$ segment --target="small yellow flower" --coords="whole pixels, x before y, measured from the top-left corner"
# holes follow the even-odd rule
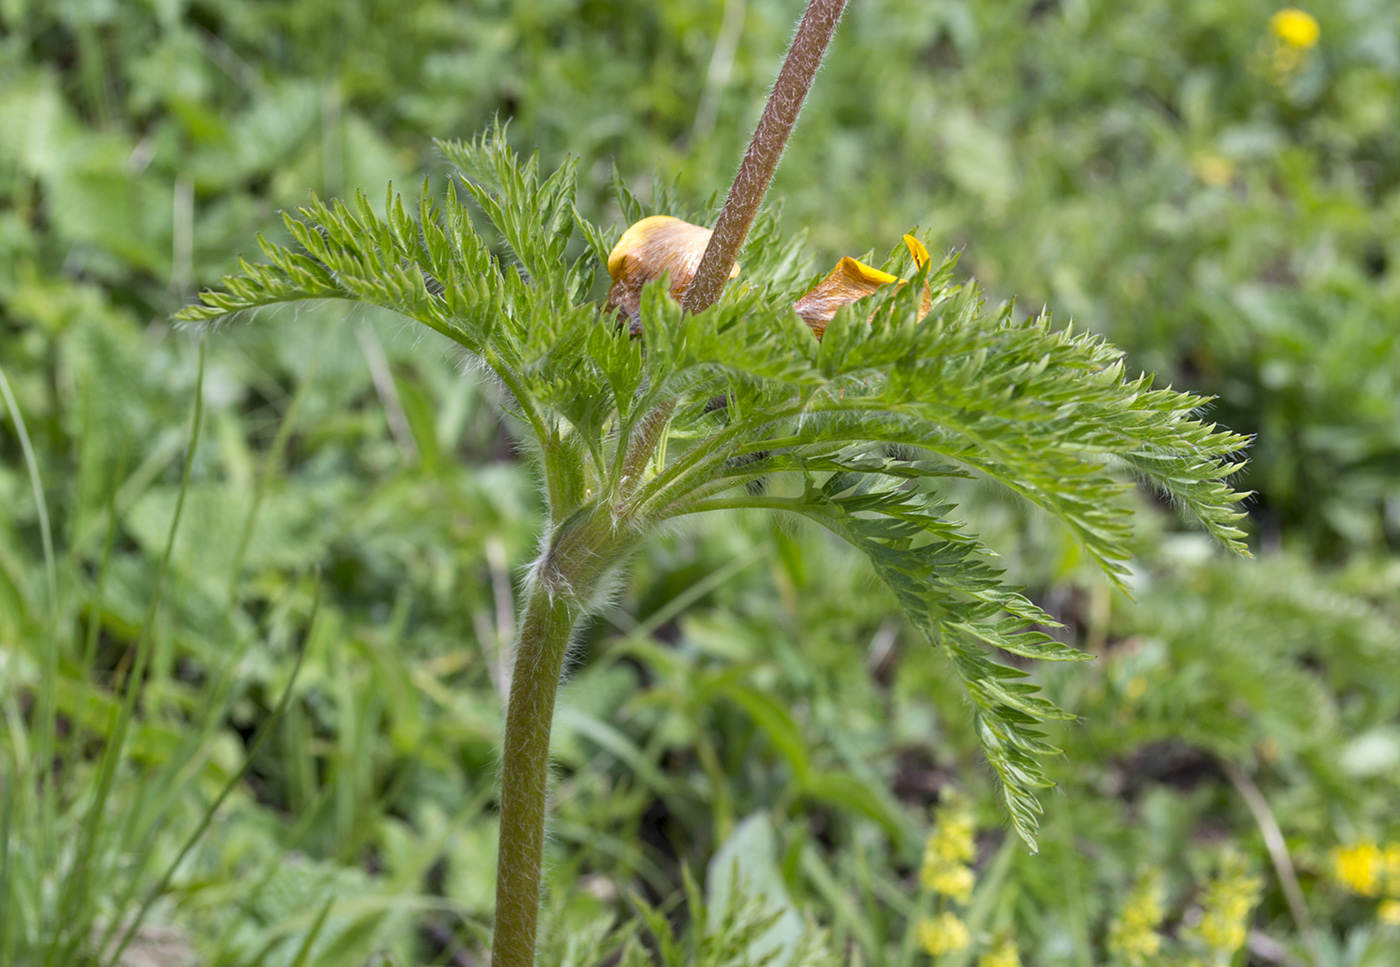
[[[1340,885],[1354,893],[1364,896],[1377,896],[1381,890],[1381,875],[1386,858],[1373,841],[1367,840],[1347,846],[1334,848],[1331,853],[1334,880]]]
[[[1270,18],[1269,25],[1270,31],[1283,43],[1300,50],[1308,49],[1316,45],[1320,36],[1320,28],[1316,20],[1309,14],[1296,8],[1286,8],[1277,12]]]
[[[942,795],[940,803],[934,812],[935,826],[925,846],[925,856],[934,855],[950,861],[969,862],[975,857],[975,821],[970,804],[963,794],[951,789]]]
[[[1388,899],[1380,903],[1377,910],[1377,917],[1380,923],[1389,926],[1400,926],[1400,900]]]
[[[1108,942],[1110,952],[1128,967],[1141,967],[1151,962],[1160,950],[1162,939],[1157,929],[1163,917],[1161,877],[1157,871],[1151,871],[1138,882],[1110,927]]]
[[[1193,172],[1200,181],[1213,187],[1225,187],[1233,181],[1235,173],[1235,165],[1231,160],[1218,155],[1209,154],[1201,156],[1195,159],[1192,164]]]
[[[1242,858],[1228,858],[1220,873],[1207,887],[1203,905],[1202,919],[1191,932],[1221,959],[1232,954],[1244,945],[1248,931],[1249,914],[1258,901],[1262,890],[1262,880],[1249,874]]]
[[[982,954],[978,960],[978,967],[1022,967],[1017,945],[1013,939],[1008,938],[996,946]]]
[[[920,874],[921,885],[926,889],[964,903],[970,898],[976,877],[968,863],[975,857],[975,822],[968,803],[961,795],[951,791],[944,798],[935,812],[935,826],[926,843]]]
[[[918,940],[922,948],[932,956],[936,956],[965,949],[970,945],[971,939],[966,925],[953,912],[945,912],[936,918],[925,918],[918,923],[916,930]]]
[[[927,857],[921,871],[921,882],[924,887],[935,893],[946,896],[960,903],[966,903],[970,899],[975,882],[975,874],[970,867],[958,863],[936,862],[931,864]]]

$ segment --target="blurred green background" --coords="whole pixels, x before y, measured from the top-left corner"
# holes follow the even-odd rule
[[[725,843],[782,883],[785,903],[830,931],[829,947],[865,964],[914,964],[919,858],[940,788],[959,787],[979,805],[978,946],[1014,935],[1027,965],[1111,964],[1109,921],[1145,869],[1163,873],[1168,957],[1187,958],[1203,880],[1225,852],[1245,856],[1266,887],[1236,963],[1395,964],[1400,927],[1333,875],[1337,845],[1400,838],[1400,15],[1392,0],[1343,0],[1315,7],[1316,44],[1289,43],[1256,0],[853,0],[787,152],[771,196],[789,233],[804,232],[822,260],[888,249],[914,225],[931,231],[992,294],[1101,333],[1164,383],[1216,396],[1210,418],[1256,437],[1243,474],[1258,560],[1229,562],[1150,494],[1142,492],[1135,602],[1108,590],[1066,536],[992,486],[970,481],[953,496],[1014,577],[1098,660],[1089,666],[1031,670],[1079,720],[1059,730],[1041,854],[1009,847],[967,717],[941,663],[854,553],[807,529],[746,516],[658,540],[580,646],[560,708],[549,878],[554,960],[587,925],[636,919],[629,896],[666,905]],[[480,963],[493,890],[493,799],[502,660],[541,511],[492,387],[439,340],[396,319],[335,306],[259,315],[207,338],[203,431],[151,634],[152,659],[107,801],[99,761],[160,569],[189,437],[198,349],[167,317],[281,229],[279,213],[322,195],[446,185],[434,138],[470,138],[497,118],[546,165],[581,157],[580,208],[594,221],[618,222],[613,173],[643,200],[664,189],[699,207],[727,188],[801,7],[790,0],[462,3],[439,0],[0,0],[0,655],[1,961],[44,949],[65,922],[97,938],[154,900],[130,951],[219,964]],[[236,778],[212,825],[166,883],[161,877],[221,790]],[[46,747],[60,756],[45,797],[29,782]],[[301,652],[305,659],[282,716],[271,716]],[[94,800],[109,819],[83,840]],[[43,734],[45,701],[58,711],[56,735]]]

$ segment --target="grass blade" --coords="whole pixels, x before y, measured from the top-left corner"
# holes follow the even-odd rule
[[[10,847],[14,802],[17,792],[16,785],[12,782],[5,785],[5,799],[3,815],[0,815],[0,963],[8,964],[13,963],[12,948],[16,931],[11,929],[10,882],[11,851]]]
[[[156,885],[151,889],[114,950],[105,962],[106,967],[115,967],[150,909],[165,891],[179,866],[210,825],[215,814],[243,777],[288,706],[314,630],[320,603],[320,582],[318,578],[303,646],[299,651],[291,674],[275,708],[259,727],[239,769],[227,782],[205,813],[200,823],[191,833]],[[108,945],[106,937],[101,947]]]
[[[0,391],[19,438],[35,502],[45,563],[47,644],[43,651],[41,665],[42,670],[36,719],[39,725],[39,739],[37,752],[38,776],[42,791],[40,838],[39,851],[42,856],[50,855],[53,824],[53,791],[49,768],[54,753],[56,730],[56,703],[55,694],[58,659],[57,577],[51,527],[37,460],[23,417],[4,371],[0,366]]]
[[[301,945],[290,967],[304,967],[308,960],[313,946],[319,936],[334,902],[334,896],[326,900],[311,928]]]
[[[160,604],[188,489],[203,418],[204,344],[201,339],[190,441],[182,470],[181,482],[153,592],[135,647],[135,658],[129,671],[117,720],[109,733],[99,768],[95,794],[82,828],[74,857],[74,866],[65,882],[56,914],[67,929],[56,929],[45,960],[46,967],[51,967],[65,937],[63,962],[71,961],[73,953],[88,935],[94,911],[88,896],[88,881],[116,771],[123,752],[138,693],[152,646],[153,629]],[[79,903],[77,910],[70,910],[70,904]]]

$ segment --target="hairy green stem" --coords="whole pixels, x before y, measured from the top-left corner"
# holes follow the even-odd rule
[[[502,760],[501,818],[492,967],[534,967],[547,796],[550,735],[557,689],[575,617],[568,603],[538,583],[530,592],[522,620],[512,674]]]
[[[620,491],[624,493],[634,492],[639,489],[648,463],[656,451],[674,413],[675,399],[667,399],[643,417],[629,444],[622,470],[622,479],[618,481]]]
[[[667,506],[676,495],[685,493],[695,486],[696,481],[704,480],[713,468],[722,465],[736,453],[730,442],[751,434],[756,435],[773,424],[800,413],[805,408],[799,403],[765,414],[761,420],[747,420],[736,422],[695,447],[684,456],[647,483],[645,489],[640,491],[634,504],[635,512],[640,517],[655,516],[657,508]]]

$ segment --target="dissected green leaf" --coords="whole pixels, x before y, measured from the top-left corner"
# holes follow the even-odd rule
[[[819,342],[791,309],[811,263],[766,220],[745,251],[751,269],[708,311],[685,316],[659,279],[642,290],[640,341],[589,300],[608,238],[575,210],[573,161],[544,178],[536,158],[518,159],[498,128],[473,142],[441,144],[504,249],[481,235],[451,186],[440,201],[422,194],[416,221],[392,192],[380,217],[360,195],[352,206],[315,200],[287,225],[301,251],[265,243],[268,265],[248,265],[182,317],[195,322],[271,304],[330,298],[367,302],[409,316],[455,341],[491,369],[538,444],[554,525],[608,540],[618,554],[666,519],[713,509],[756,506],[816,520],[864,552],[914,624],[950,658],[972,703],[978,733],[1017,831],[1033,842],[1039,789],[1048,784],[1038,760],[1054,752],[1037,727],[1069,715],[1038,695],[1024,673],[990,658],[998,650],[1026,658],[1061,661],[1085,657],[1044,633],[1054,621],[1003,580],[990,550],[953,518],[939,482],[952,476],[985,475],[1059,520],[1113,581],[1125,577],[1133,510],[1123,497],[1136,478],[1166,494],[1224,545],[1243,554],[1238,493],[1227,484],[1246,439],[1198,419],[1206,400],[1126,376],[1122,353],[1097,337],[1052,325],[1048,314],[1019,318],[1010,305],[990,310],[975,287],[954,282],[952,258],[839,312]],[[574,229],[585,239],[584,255],[568,262]],[[907,257],[897,252],[885,267],[908,272]],[[773,718],[766,726],[781,747],[784,731]]]

